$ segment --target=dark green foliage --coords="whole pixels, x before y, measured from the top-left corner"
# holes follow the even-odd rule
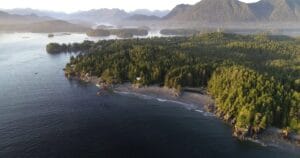
[[[107,83],[121,83],[126,82],[139,83],[144,85],[157,84],[173,88],[180,90],[185,87],[208,87],[209,93],[216,98],[218,115],[224,119],[233,123],[237,129],[241,129],[253,133],[257,133],[269,126],[274,126],[282,128],[288,127],[295,131],[300,132],[300,97],[299,93],[300,81],[300,43],[295,39],[276,37],[265,34],[244,36],[231,34],[219,33],[212,33],[199,36],[185,37],[161,38],[137,39],[118,40],[100,41],[96,43],[73,45],[67,47],[82,47],[86,48],[85,52],[91,52],[71,59],[69,64],[65,67],[67,75],[79,75],[90,73],[95,76],[102,77]],[[138,82],[137,78],[141,78]]]
[[[181,68],[176,68],[171,71],[168,72],[165,79],[165,84],[166,86],[176,88],[177,86],[188,87],[204,87],[206,86],[211,74],[213,70],[211,66],[204,65],[202,64],[197,64],[199,65],[188,66],[190,65],[179,67]]]
[[[94,42],[90,41],[83,41],[85,42],[78,44],[80,43],[66,44],[50,43],[46,46],[46,51],[50,54],[55,54],[65,52],[87,52],[93,45],[94,47]]]
[[[144,29],[136,28],[129,28],[127,29],[97,29],[88,31],[87,34],[89,36],[104,36],[115,35],[121,38],[132,38],[134,36],[144,36],[148,35],[148,30]]]
[[[234,66],[230,67],[226,67],[218,68],[214,73],[210,81],[208,87],[210,92],[215,98],[218,111],[218,115],[228,121],[230,120],[234,120],[235,127],[241,129],[250,129],[256,132],[256,133],[270,125],[278,127],[285,127],[289,126],[290,117],[289,112],[291,107],[292,93],[291,89],[283,85],[272,77],[262,75],[251,69],[239,66]]]
[[[54,54],[62,52],[66,50],[66,48],[64,46],[57,43],[51,43],[46,46],[46,51],[51,54]]]
[[[166,35],[173,35],[186,36],[190,36],[198,33],[200,31],[189,29],[164,29],[160,31],[161,34]]]
[[[148,30],[144,29],[142,29],[136,28],[138,29],[132,28],[133,29],[127,28],[129,29],[112,29],[110,30],[111,34],[116,35],[119,37],[124,38],[130,38],[134,36],[147,36],[148,34]]]
[[[98,29],[94,30],[89,30],[86,34],[89,36],[93,37],[93,36],[97,37],[101,37],[110,36],[110,31],[109,30],[101,29]]]

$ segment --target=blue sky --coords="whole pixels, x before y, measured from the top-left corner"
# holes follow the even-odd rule
[[[171,9],[178,4],[195,4],[201,0],[0,0],[0,6],[2,9],[21,8],[31,8],[45,10],[52,10],[57,11],[72,12],[80,10],[85,10],[101,8],[120,8],[125,10],[130,11],[143,8],[152,10],[157,9],[162,10]],[[259,1],[257,0],[240,0],[248,3]]]

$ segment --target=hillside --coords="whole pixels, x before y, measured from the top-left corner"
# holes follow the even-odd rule
[[[179,5],[177,5],[174,9],[170,11],[170,13],[165,16],[164,19],[171,19],[175,18],[173,19],[180,17],[178,16],[182,16],[182,14],[184,14],[193,6],[189,5],[181,4]]]
[[[256,14],[257,18],[261,20],[276,21],[295,21],[300,20],[300,1],[296,0],[261,0],[261,1],[249,5],[252,10],[252,12]]]
[[[131,16],[137,16],[142,15],[146,17],[154,17],[152,16],[159,17],[163,17],[167,15],[170,11],[168,10],[158,10],[138,9],[130,12],[126,12],[120,9],[104,9],[106,8],[101,9],[97,9],[85,11],[80,11],[73,13],[69,13],[69,14],[62,12],[49,11],[45,10],[40,10],[28,8],[16,8],[14,9],[6,9],[1,11],[3,11],[10,14],[21,15],[31,15],[33,14],[41,17],[45,16],[50,17],[57,19],[70,20],[70,19],[77,20],[85,20],[85,21],[89,20],[98,21],[102,19],[107,20],[113,20],[109,18],[113,18],[120,19],[128,18]]]
[[[97,9],[95,10],[83,11],[70,14],[68,17],[68,19],[77,19],[86,21],[99,22],[111,22],[118,21],[122,19],[126,18],[130,16],[128,13],[123,10],[119,9]]]
[[[130,12],[129,13],[133,15],[141,15],[152,16],[163,17],[167,15],[170,11],[168,10],[153,10],[153,11],[146,9],[137,9],[137,10]]]
[[[44,16],[53,18],[58,19],[62,19],[67,17],[69,15],[63,12],[58,12],[45,10],[41,10],[28,8],[16,8],[14,9],[6,9],[2,11],[6,12],[10,14],[21,15],[30,15],[34,14],[38,16],[42,17]]]
[[[148,15],[137,14],[133,15],[127,18],[127,20],[140,21],[146,20],[148,21],[151,20],[149,21],[156,20],[160,20],[161,18],[157,16],[151,15],[153,16]]]
[[[50,20],[48,21],[42,21],[30,23],[16,24],[4,24],[0,25],[0,30],[3,31],[12,32],[10,31],[17,32],[26,32],[43,33],[62,32],[86,32],[90,28],[70,23],[65,21],[59,20]]]
[[[204,23],[221,23],[254,22],[295,22],[295,21],[299,22],[300,18],[300,1],[296,0],[262,0],[258,2],[249,4],[247,3],[241,2],[238,0],[203,0],[192,6],[186,5],[179,5],[176,7],[166,16],[163,18],[172,21],[194,21]]]
[[[0,12],[0,25],[4,25],[17,24],[26,24],[34,22],[38,22],[47,20],[51,20],[51,18],[47,17],[40,17],[34,14],[28,15],[19,15],[11,14],[1,11]]]
[[[179,21],[194,21],[194,20],[203,22],[218,23],[224,22],[247,21],[251,21],[255,20],[255,16],[251,11],[247,4],[242,2],[240,2],[237,0],[203,0],[198,3],[192,6],[180,6],[180,10],[177,6],[167,17],[172,20]]]
[[[28,30],[31,32],[36,32],[40,33],[45,32],[45,33],[54,32],[85,32],[90,29],[89,28],[79,25],[78,25],[64,21],[60,20],[50,20],[52,21],[47,21],[35,23],[28,25]]]

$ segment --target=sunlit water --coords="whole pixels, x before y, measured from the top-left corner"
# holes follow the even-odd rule
[[[0,34],[0,158],[75,158],[79,157],[86,158],[96,157],[113,158],[168,158],[210,158],[214,157],[251,158],[299,158],[300,155],[294,152],[271,147],[264,147],[258,144],[249,142],[241,142],[231,137],[231,128],[215,118],[187,108],[183,105],[170,102],[165,102],[155,99],[145,99],[136,96],[116,94],[100,98],[96,94],[97,90],[95,86],[67,80],[62,70],[69,59],[70,54],[50,55],[45,52],[45,45],[50,42],[56,42],[65,43],[82,41],[86,39],[95,40],[80,34],[76,34],[65,36],[59,36],[49,39],[46,34]]]

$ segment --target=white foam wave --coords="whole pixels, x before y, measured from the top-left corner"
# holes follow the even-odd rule
[[[198,109],[199,107],[194,104],[187,103],[175,100],[170,100],[162,98],[160,98],[152,96],[142,94],[138,93],[122,91],[116,91],[116,93],[123,95],[131,95],[144,99],[151,100],[155,100],[160,102],[164,102],[177,104],[182,105],[189,110],[194,110],[198,112],[203,114],[205,116],[209,117],[213,117],[214,115],[214,114]]]
[[[158,98],[157,99],[158,101],[163,102],[167,102],[169,100]]]
[[[147,99],[148,100],[153,99],[155,98],[147,95],[131,92],[119,91],[114,91],[117,93],[123,95],[131,95],[139,97],[143,99]]]
[[[276,147],[275,143],[273,146],[272,144],[268,145],[262,141],[257,139],[248,138],[247,140],[254,143],[258,144],[264,147],[271,146]],[[278,147],[278,146],[277,145],[277,147]]]
[[[194,110],[197,112],[203,113],[205,111],[199,110]]]
[[[195,111],[200,113],[207,117],[213,117],[216,116],[212,113],[203,111],[203,110],[196,109]]]

